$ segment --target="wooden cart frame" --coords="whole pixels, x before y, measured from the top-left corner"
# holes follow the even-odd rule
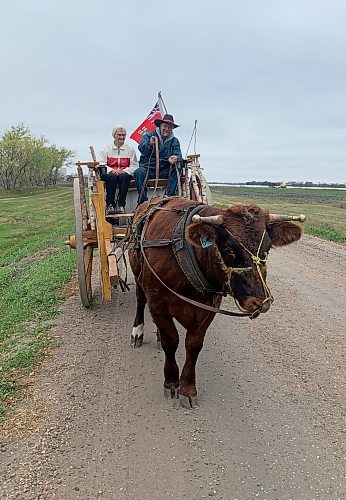
[[[137,203],[138,195],[133,181],[131,181],[127,199],[127,214],[105,215],[105,189],[98,170],[99,162],[77,162],[76,164],[78,175],[73,184],[74,198],[75,235],[70,235],[65,244],[76,250],[78,280],[81,300],[84,307],[91,307],[93,301],[92,276],[94,250],[98,248],[102,300],[109,301],[112,297],[112,292],[119,284],[120,279],[117,258],[117,244],[127,235]],[[200,155],[196,154],[187,156],[181,188],[181,196],[207,204],[212,204],[212,199],[209,187],[204,177],[199,161]],[[152,194],[156,184],[155,195],[163,195],[167,187],[168,179],[159,179],[157,183],[155,179],[147,181],[148,195]],[[88,169],[86,186],[83,167]],[[112,225],[112,219],[117,220],[117,225]],[[91,146],[92,157],[95,161],[95,156]]]

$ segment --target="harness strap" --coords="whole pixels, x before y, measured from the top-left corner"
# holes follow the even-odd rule
[[[143,243],[143,248],[162,247],[164,247],[171,246],[173,242],[174,244],[174,240],[162,239],[164,240],[144,240]]]
[[[143,239],[143,248],[171,246],[178,263],[181,269],[191,285],[201,294],[214,295],[227,295],[223,290],[215,290],[210,284],[206,278],[197,260],[194,248],[191,244],[187,242],[184,236],[186,228],[192,221],[193,215],[200,211],[206,205],[198,203],[186,209],[182,210],[168,209],[156,204],[151,210],[145,212],[145,215],[140,217],[141,221],[152,216],[156,210],[176,211],[185,215],[180,218],[175,227],[173,232],[172,239],[152,240]],[[165,202],[171,199],[166,197]]]
[[[142,211],[139,215],[134,218],[131,229],[133,233],[136,233],[137,228],[147,217],[149,218],[155,211],[159,209],[163,210],[162,206],[172,200],[172,198],[170,197],[163,197],[159,198],[151,198],[148,202],[146,209]],[[173,211],[175,209],[169,209],[169,211]]]
[[[213,289],[201,269],[197,260],[194,247],[184,238],[186,227],[191,224],[193,215],[199,212],[206,205],[198,203],[200,204],[193,206],[188,209],[184,217],[180,219],[175,228],[173,234],[175,241],[172,246],[173,251],[180,267],[186,277],[192,286],[199,292],[203,294],[214,295],[224,295],[223,291]]]
[[[149,218],[146,218],[140,240],[140,247],[142,256],[149,269],[159,282],[169,291],[182,300],[191,304],[195,306],[214,313],[219,313],[224,315],[242,317],[249,317],[253,319],[258,316],[260,312],[257,309],[254,313],[250,313],[240,312],[242,313],[228,311],[204,304],[184,296],[173,290],[161,280],[150,264],[148,260],[143,246],[145,234],[149,222]]]

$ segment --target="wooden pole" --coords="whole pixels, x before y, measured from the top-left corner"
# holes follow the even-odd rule
[[[77,170],[79,181],[80,196],[81,204],[82,221],[83,231],[87,230],[88,228],[88,212],[85,194],[84,181],[84,176],[82,168],[80,165],[77,165]]]
[[[190,199],[190,185],[189,180],[190,182],[189,175],[189,170],[186,162],[185,173],[185,177],[184,181],[185,187],[185,197],[188,199]]]
[[[198,159],[196,159],[196,165],[197,175],[199,182],[200,186],[200,190],[202,201],[203,203],[207,203],[207,188],[206,181],[202,172],[201,167],[199,163]]]
[[[191,181],[193,190],[196,197],[196,199],[198,202],[202,202],[202,199],[199,190],[198,183],[196,177],[196,169],[195,165],[192,165],[191,168]]]
[[[100,180],[100,176],[99,172],[97,168],[94,168],[98,165],[94,165],[89,167],[88,180],[89,205],[90,223],[91,229],[95,229],[96,225],[95,220],[95,210],[92,201],[92,196],[95,192],[96,188],[96,181]],[[89,147],[92,158],[94,163],[97,164],[96,156],[95,151],[93,145],[89,146]]]
[[[159,175],[159,152],[158,143],[158,139],[157,137],[153,137],[155,138],[155,145],[156,163],[156,174],[154,190],[152,197],[156,195],[157,187],[158,187]]]
[[[95,151],[93,145],[89,146],[89,147],[93,161],[94,162],[98,164],[96,157]],[[100,180],[100,174],[98,170],[99,169],[94,168],[94,172],[95,174],[96,180]],[[95,166],[97,166],[96,164]]]
[[[161,102],[165,112],[166,115],[167,113],[167,109],[163,100],[162,95],[160,90],[158,93],[158,97]]]

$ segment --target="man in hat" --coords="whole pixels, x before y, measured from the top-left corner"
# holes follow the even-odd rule
[[[126,135],[126,128],[122,125],[116,125],[112,130],[113,142],[103,147],[100,153],[100,166],[107,166],[107,173],[101,175],[101,179],[106,183],[106,214],[111,215],[117,213],[125,213],[126,200],[129,184],[138,165],[136,154],[134,149],[125,143]],[[119,188],[117,204],[115,200],[115,195],[117,187]]]
[[[139,197],[138,202],[140,203],[147,200],[147,189],[145,184],[147,179],[156,179],[156,155],[155,146],[157,140],[158,142],[159,164],[159,178],[170,179],[167,196],[174,196],[177,188],[177,164],[182,158],[179,140],[173,135],[173,129],[179,127],[174,121],[173,116],[169,114],[165,114],[162,119],[155,120],[156,130],[144,135],[138,147],[141,154],[139,162],[139,168],[134,172],[134,176]]]

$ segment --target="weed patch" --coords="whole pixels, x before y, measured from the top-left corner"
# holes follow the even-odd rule
[[[304,226],[304,231],[308,234],[316,236],[322,239],[333,241],[339,243],[346,245],[346,233],[341,233],[337,232],[334,228],[328,225],[321,227],[315,227],[308,225]]]

